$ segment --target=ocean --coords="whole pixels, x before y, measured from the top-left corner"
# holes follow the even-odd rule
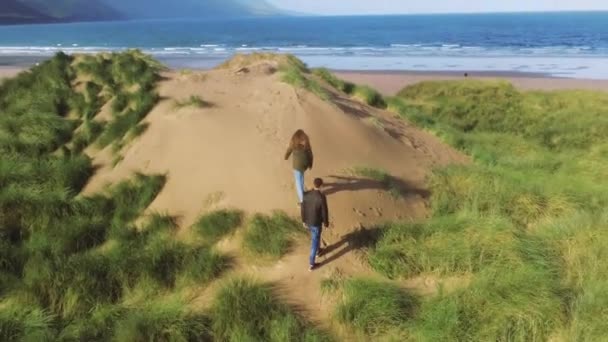
[[[60,50],[68,52],[91,52],[123,50],[127,48],[138,48],[153,55],[170,66],[180,68],[209,68],[236,53],[261,52],[293,53],[312,66],[348,70],[384,70],[471,72],[524,72],[562,77],[608,79],[608,12],[564,12],[560,13],[478,14],[336,17],[292,17],[217,19],[186,19],[7,26],[0,26],[0,65],[29,64],[49,56]]]

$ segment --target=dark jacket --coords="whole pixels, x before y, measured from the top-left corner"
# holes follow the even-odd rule
[[[326,228],[329,224],[329,217],[326,196],[318,190],[313,190],[305,193],[303,202],[301,205],[301,213],[302,221],[308,226],[321,227],[322,223]]]
[[[289,158],[293,153],[293,166],[294,170],[302,171],[303,172],[308,169],[312,169],[313,165],[313,154],[311,149],[306,149],[299,147],[295,148],[289,147],[286,152],[285,156],[285,160],[289,159]]]

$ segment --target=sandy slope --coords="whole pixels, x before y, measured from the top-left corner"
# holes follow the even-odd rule
[[[239,270],[249,271],[278,284],[288,301],[304,309],[312,320],[321,321],[328,313],[321,304],[319,281],[337,268],[348,275],[366,273],[365,268],[352,252],[361,246],[356,243],[365,237],[365,231],[374,224],[397,219],[420,219],[426,217],[427,193],[424,180],[433,166],[465,161],[465,158],[430,135],[394,118],[393,114],[374,109],[336,93],[332,101],[324,101],[305,91],[281,82],[271,62],[262,62],[245,73],[239,73],[234,69],[213,70],[185,75],[169,71],[158,87],[162,100],[145,120],[150,125],[145,133],[123,151],[124,160],[114,168],[110,165],[106,150],[95,154],[95,161],[101,168],[84,191],[90,192],[102,189],[104,184],[126,178],[134,171],[149,173],[167,173],[168,183],[149,209],[179,215],[184,232],[202,212],[218,207],[237,207],[249,213],[283,210],[295,216],[298,212],[290,162],[282,159],[291,134],[298,128],[304,129],[311,136],[315,157],[315,168],[306,174],[306,181],[309,186],[313,177],[323,177],[328,184],[325,190],[328,196],[333,227],[323,235],[324,244],[334,250],[321,260],[326,265],[312,274],[307,271],[307,241],[300,241],[294,251],[278,263],[260,268],[241,258]],[[406,195],[396,200],[376,182],[354,176],[345,170],[357,166],[381,167],[397,178]],[[186,98],[195,94],[214,104],[211,108],[175,108],[173,100]],[[239,256],[238,248],[231,251]]]

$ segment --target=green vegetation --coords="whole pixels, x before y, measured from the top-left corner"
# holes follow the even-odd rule
[[[376,107],[382,109],[386,108],[386,103],[384,99],[381,94],[374,89],[368,86],[355,86],[355,87],[352,93],[353,97],[354,97],[373,107]]]
[[[435,169],[428,182],[432,195],[430,220],[416,223],[389,223],[374,230],[378,235],[369,251],[368,262],[378,273],[396,282],[345,278],[335,274],[321,283],[324,294],[341,294],[335,319],[376,340],[393,331],[418,341],[601,341],[607,336],[608,270],[606,246],[608,242],[608,141],[607,94],[581,91],[522,92],[505,83],[468,81],[428,82],[408,87],[395,97],[379,100],[369,91],[371,102],[394,111],[472,156],[474,163]],[[277,300],[271,287],[246,280],[236,280],[221,289],[209,313],[195,312],[179,299],[181,290],[210,283],[230,267],[231,259],[213,250],[213,244],[243,224],[241,212],[226,210],[203,215],[194,226],[204,241],[185,243],[175,239],[176,218],[153,213],[138,220],[166,183],[166,175],[136,175],[93,196],[80,193],[94,171],[91,159],[81,152],[91,144],[112,145],[116,151],[146,128],[141,121],[157,100],[154,89],[159,67],[137,51],[121,54],[75,58],[62,54],[0,85],[0,340],[120,340],[321,341],[328,340]],[[243,247],[255,256],[278,258],[287,253],[301,225],[280,212],[272,215],[256,215],[247,223]],[[416,298],[396,286],[401,279],[430,275],[440,283],[445,276],[462,282],[450,288],[440,286],[435,294]],[[351,172],[400,193],[404,187],[384,170],[357,168]],[[285,74],[295,83],[313,79],[301,62],[287,58]],[[315,75],[341,91],[353,94],[361,87],[343,84],[326,71],[315,71]],[[112,121],[105,123],[94,119],[102,105],[111,101]]]
[[[328,70],[324,68],[313,69],[313,74],[321,79],[336,89],[343,92],[347,94],[352,94],[355,88],[355,86],[353,83],[344,81],[338,78],[334,75]]]
[[[92,119],[108,91],[127,88],[129,74],[120,74],[124,68],[134,68],[120,60],[132,61],[137,52],[106,57],[88,57],[100,62],[90,64],[89,69],[102,65],[106,70],[85,83],[83,94],[75,90],[82,75],[73,57],[62,54],[2,84],[0,91],[0,148],[2,155],[0,166],[0,341],[25,340],[41,341],[60,340],[178,340],[182,338],[197,340],[206,338],[208,322],[187,311],[186,306],[159,301],[149,305],[147,298],[157,298],[182,286],[201,285],[219,276],[231,264],[229,259],[204,245],[181,243],[173,237],[176,227],[174,218],[153,213],[143,225],[134,223],[162,189],[166,180],[166,176],[137,174],[131,179],[111,186],[103,194],[85,195],[79,193],[93,173],[91,159],[81,152],[103,131],[106,135],[113,122],[106,127]],[[137,84],[142,91],[135,99],[150,93],[153,84]],[[147,67],[131,71],[146,73]],[[132,105],[142,110],[136,100]]]
[[[289,66],[284,69],[282,78],[283,82],[288,83],[294,86],[294,87],[306,89],[316,95],[323,100],[329,100],[330,94],[314,79],[310,76],[308,71],[303,71],[299,68],[293,66]]]
[[[327,277],[321,280],[321,292],[325,295],[333,294],[334,293],[341,289],[344,283],[345,278],[343,274],[337,269],[336,269]]]
[[[390,321],[381,329],[366,334],[384,333],[394,328],[401,330],[412,339],[424,341],[467,341],[476,340],[527,341],[561,340],[588,341],[602,340],[608,333],[605,308],[608,301],[608,292],[599,285],[607,282],[608,266],[603,246],[608,243],[606,207],[608,203],[608,145],[602,132],[608,132],[607,94],[587,91],[523,92],[504,82],[465,81],[425,82],[405,88],[396,96],[380,100],[373,90],[359,92],[363,102],[373,102],[436,134],[445,141],[472,156],[475,163],[436,169],[428,180],[431,192],[432,218],[422,223],[390,223],[378,228],[379,239],[369,254],[369,263],[376,270],[390,279],[401,279],[424,275],[462,279],[457,289],[447,292],[441,286],[437,295],[421,298],[418,308],[405,322]],[[330,278],[321,284],[325,292],[332,292],[341,285],[345,293],[344,299],[367,303],[371,295]],[[385,171],[368,168],[356,168],[353,174],[380,182],[389,187],[391,177]],[[345,88],[344,83],[324,69],[314,73],[336,89],[353,96],[359,86]],[[345,314],[337,318],[353,325],[356,319]]]
[[[603,315],[600,308],[608,299],[608,291],[599,289],[599,284],[608,280],[605,276],[608,264],[600,258],[600,250],[608,241],[605,209],[608,202],[608,184],[605,180],[608,167],[608,146],[601,132],[608,131],[608,117],[602,113],[608,101],[608,95],[586,91],[522,92],[503,82],[466,81],[426,82],[405,88],[398,97],[387,99],[389,109],[435,133],[446,141],[473,156],[475,163],[436,170],[429,180],[432,194],[433,219],[421,224],[392,224],[387,226],[369,258],[370,264],[381,273],[392,278],[410,277],[419,274],[430,273],[448,276],[473,275],[469,286],[448,294],[441,294],[424,302],[410,330],[421,340],[548,340],[552,335],[567,340],[599,340],[608,333],[608,324],[596,318]]]
[[[289,251],[292,243],[292,238],[294,234],[298,233],[298,230],[303,231],[300,224],[296,221],[292,219],[282,212],[277,212],[270,216],[259,214],[255,215],[250,221],[245,234],[243,243],[246,250],[259,256],[274,258],[279,258]]]
[[[208,108],[214,106],[211,103],[204,100],[198,95],[191,95],[188,99],[180,101],[178,100],[175,101],[175,107],[178,108],[188,107],[189,106],[197,108]]]
[[[153,303],[131,311],[126,314],[117,325],[114,339],[117,341],[212,341],[210,330],[210,323],[208,318],[202,315],[184,312],[184,303],[175,302],[177,303]]]
[[[308,342],[321,341],[329,341],[330,339],[320,332],[310,327],[300,318],[292,313],[289,307],[275,299],[272,287],[247,279],[236,279],[224,286],[218,294],[212,309],[213,321],[212,325],[215,339],[221,341],[271,341],[275,342],[290,341],[304,341]]]
[[[416,298],[394,285],[387,283],[364,279],[350,279],[345,282],[343,288],[343,299],[336,309],[336,314],[337,318],[340,322],[348,324],[368,335],[374,336],[383,333],[392,328],[403,326],[413,317],[417,302]]]
[[[101,148],[113,143],[113,151],[117,154],[129,140],[142,134],[146,127],[140,123],[156,104],[159,99],[158,94],[153,90],[159,77],[158,72],[162,69],[159,64],[137,50],[131,50],[125,53],[90,56],[82,56],[76,65],[76,69],[82,74],[92,78],[95,82],[87,82],[87,97],[101,93],[109,95],[111,99],[112,118],[99,133],[97,143]],[[95,84],[90,90],[89,84]],[[100,108],[98,104],[96,112]]]
[[[220,240],[226,236],[233,233],[242,223],[243,217],[244,215],[242,211],[224,209],[205,214],[200,217],[194,225],[193,228],[196,232],[204,238],[206,242],[212,244]]]
[[[326,69],[320,68],[313,71],[314,75],[318,77],[336,89],[361,101],[373,107],[383,109],[387,108],[387,103],[383,96],[376,90],[368,86],[352,84],[354,83],[341,80]]]
[[[283,82],[290,84],[296,87],[305,89],[313,93],[323,100],[329,100],[330,94],[311,76],[313,76],[308,68],[300,61],[296,59],[298,62],[293,61],[291,60],[281,66],[281,71],[283,72],[282,79]]]

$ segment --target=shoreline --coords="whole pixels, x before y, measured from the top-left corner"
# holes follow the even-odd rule
[[[425,71],[359,71],[331,70],[335,75],[344,80],[359,84],[369,85],[385,95],[394,95],[402,89],[407,86],[426,81],[461,80],[465,79],[463,72]],[[469,72],[466,79],[485,80],[506,80],[521,90],[555,91],[560,90],[587,90],[608,92],[608,80],[555,77],[557,76],[519,72],[489,72],[484,71],[480,72]]]
[[[339,78],[355,83],[369,85],[385,95],[393,95],[405,87],[417,83],[425,81],[452,80],[465,80],[464,72],[434,70],[433,71],[399,70],[343,70],[329,69]],[[489,80],[494,80],[498,79],[508,81],[520,90],[539,90],[543,91],[562,90],[581,90],[608,91],[608,80],[576,78],[568,78],[539,73],[534,73],[511,71],[469,71],[466,79]],[[0,80],[16,76],[20,72],[30,67],[21,63],[16,65],[0,64]],[[194,70],[208,70],[211,68],[184,68]],[[185,69],[172,67],[171,70]]]

